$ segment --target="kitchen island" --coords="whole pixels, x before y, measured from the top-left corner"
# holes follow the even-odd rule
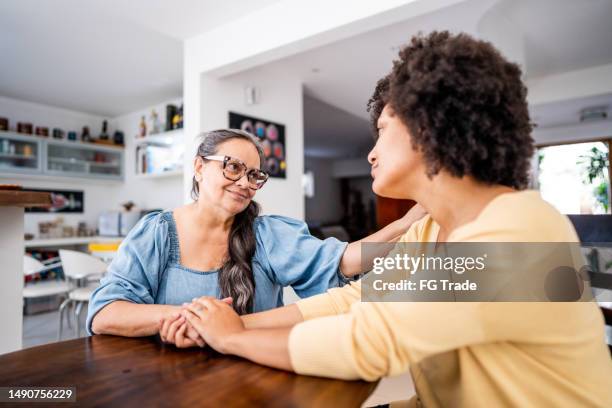
[[[0,323],[3,333],[0,337],[0,354],[11,352],[22,348],[22,329],[23,317],[22,313],[23,301],[22,294],[24,281],[23,268],[24,244],[24,208],[31,207],[43,207],[51,205],[51,194],[44,192],[31,192],[16,189],[12,190],[0,190],[0,256],[2,279],[0,286]]]

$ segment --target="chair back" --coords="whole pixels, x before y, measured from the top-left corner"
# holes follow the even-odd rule
[[[24,276],[32,275],[40,272],[45,270],[45,265],[35,258],[28,255],[24,255],[23,262],[23,270]]]
[[[91,275],[101,275],[107,270],[108,265],[101,260],[91,255],[82,252],[70,250],[60,249],[59,254],[65,276],[74,279],[81,279],[86,278]]]

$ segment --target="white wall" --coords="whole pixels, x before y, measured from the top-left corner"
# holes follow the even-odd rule
[[[228,128],[229,111],[235,112],[268,120],[285,125],[285,143],[287,162],[286,179],[271,178],[262,190],[258,191],[255,200],[260,203],[265,214],[278,214],[304,220],[304,201],[301,183],[303,172],[303,132],[302,85],[299,79],[285,72],[280,72],[259,68],[225,78],[216,78],[202,73],[200,80],[200,103],[198,114],[199,128],[188,127],[185,154],[184,198],[187,202],[193,173],[193,159],[195,150],[194,139],[200,131]],[[246,105],[244,99],[244,86],[257,86],[260,92],[260,102],[254,105]]]

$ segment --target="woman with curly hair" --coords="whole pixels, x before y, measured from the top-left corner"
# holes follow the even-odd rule
[[[349,379],[373,380],[411,370],[417,393],[412,404],[428,406],[612,406],[612,366],[604,338],[603,319],[595,302],[360,302],[360,282],[271,311],[239,318],[227,304],[204,297],[187,306],[183,313],[210,346],[223,353],[235,354],[266,365],[310,375]],[[542,200],[536,191],[526,191],[529,163],[534,151],[526,94],[518,65],[508,62],[490,43],[462,34],[437,32],[416,36],[400,53],[391,73],[379,81],[369,106],[377,133],[376,145],[367,157],[372,166],[373,191],[382,196],[417,200],[430,214],[412,226],[401,239],[405,242],[577,242],[576,234],[568,219]]]

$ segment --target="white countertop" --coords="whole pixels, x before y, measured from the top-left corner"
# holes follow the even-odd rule
[[[52,247],[68,245],[85,245],[94,242],[99,242],[103,243],[108,242],[117,242],[121,241],[125,237],[116,237],[94,236],[88,237],[81,237],[59,238],[25,240],[24,243],[25,248],[31,248]]]

